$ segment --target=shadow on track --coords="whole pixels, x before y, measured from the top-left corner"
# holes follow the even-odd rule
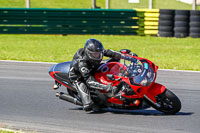
[[[101,114],[110,112],[111,113],[116,114],[131,115],[137,115],[152,116],[170,116],[168,115],[163,113],[156,110],[125,110],[117,109],[109,108],[105,108],[98,112],[88,112],[88,114]],[[180,112],[176,114],[175,115],[176,116],[185,116],[195,114],[192,112]],[[73,109],[71,108],[70,110],[80,110],[84,112],[82,109],[83,108],[73,108]],[[173,116],[174,116],[174,115],[170,115]]]

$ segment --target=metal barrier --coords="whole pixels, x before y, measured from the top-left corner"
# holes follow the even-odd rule
[[[139,9],[135,10],[131,9],[127,10],[123,9],[57,9],[29,8],[31,9],[23,8],[0,8],[0,34],[102,34],[125,35],[157,35],[163,37],[185,37],[189,36],[194,37],[200,37],[200,11],[179,10],[155,9]]]
[[[139,21],[138,26],[139,24],[139,30],[138,34],[141,35],[157,35],[158,33],[158,29],[159,13],[159,9],[136,9],[137,12],[139,17]]]
[[[133,18],[137,16],[136,10],[131,10],[103,9],[47,9],[29,8],[31,9],[23,8],[0,8],[0,34],[108,34],[131,35],[137,35],[137,29],[132,27],[138,25],[138,20]]]

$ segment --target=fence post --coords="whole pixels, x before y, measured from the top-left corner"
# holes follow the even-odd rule
[[[32,0],[26,0],[26,8],[30,8],[30,1]]]
[[[95,9],[96,7],[96,0],[92,0],[92,8]]]
[[[152,0],[149,0],[149,9],[152,9],[152,2],[153,4]]]
[[[110,5],[110,1],[108,0],[106,0],[106,9],[109,9]]]
[[[196,10],[196,0],[193,0],[192,9],[192,10]]]

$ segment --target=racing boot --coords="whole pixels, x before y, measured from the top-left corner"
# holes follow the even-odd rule
[[[55,80],[55,82],[53,86],[54,91],[55,90],[60,89],[58,88],[62,85]]]
[[[79,95],[80,95],[83,105],[83,109],[86,111],[91,111],[92,109],[93,104],[94,104],[92,100],[91,99],[90,93],[89,90],[85,84],[81,82],[76,82],[75,84]]]

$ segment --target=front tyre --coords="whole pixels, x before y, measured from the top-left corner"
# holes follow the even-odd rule
[[[158,106],[154,105],[151,106],[156,109],[157,109],[157,110],[165,113],[166,114],[175,114],[179,112],[181,108],[181,103],[179,99],[174,93],[167,89],[163,92],[163,93],[156,96],[155,95],[156,101]]]

